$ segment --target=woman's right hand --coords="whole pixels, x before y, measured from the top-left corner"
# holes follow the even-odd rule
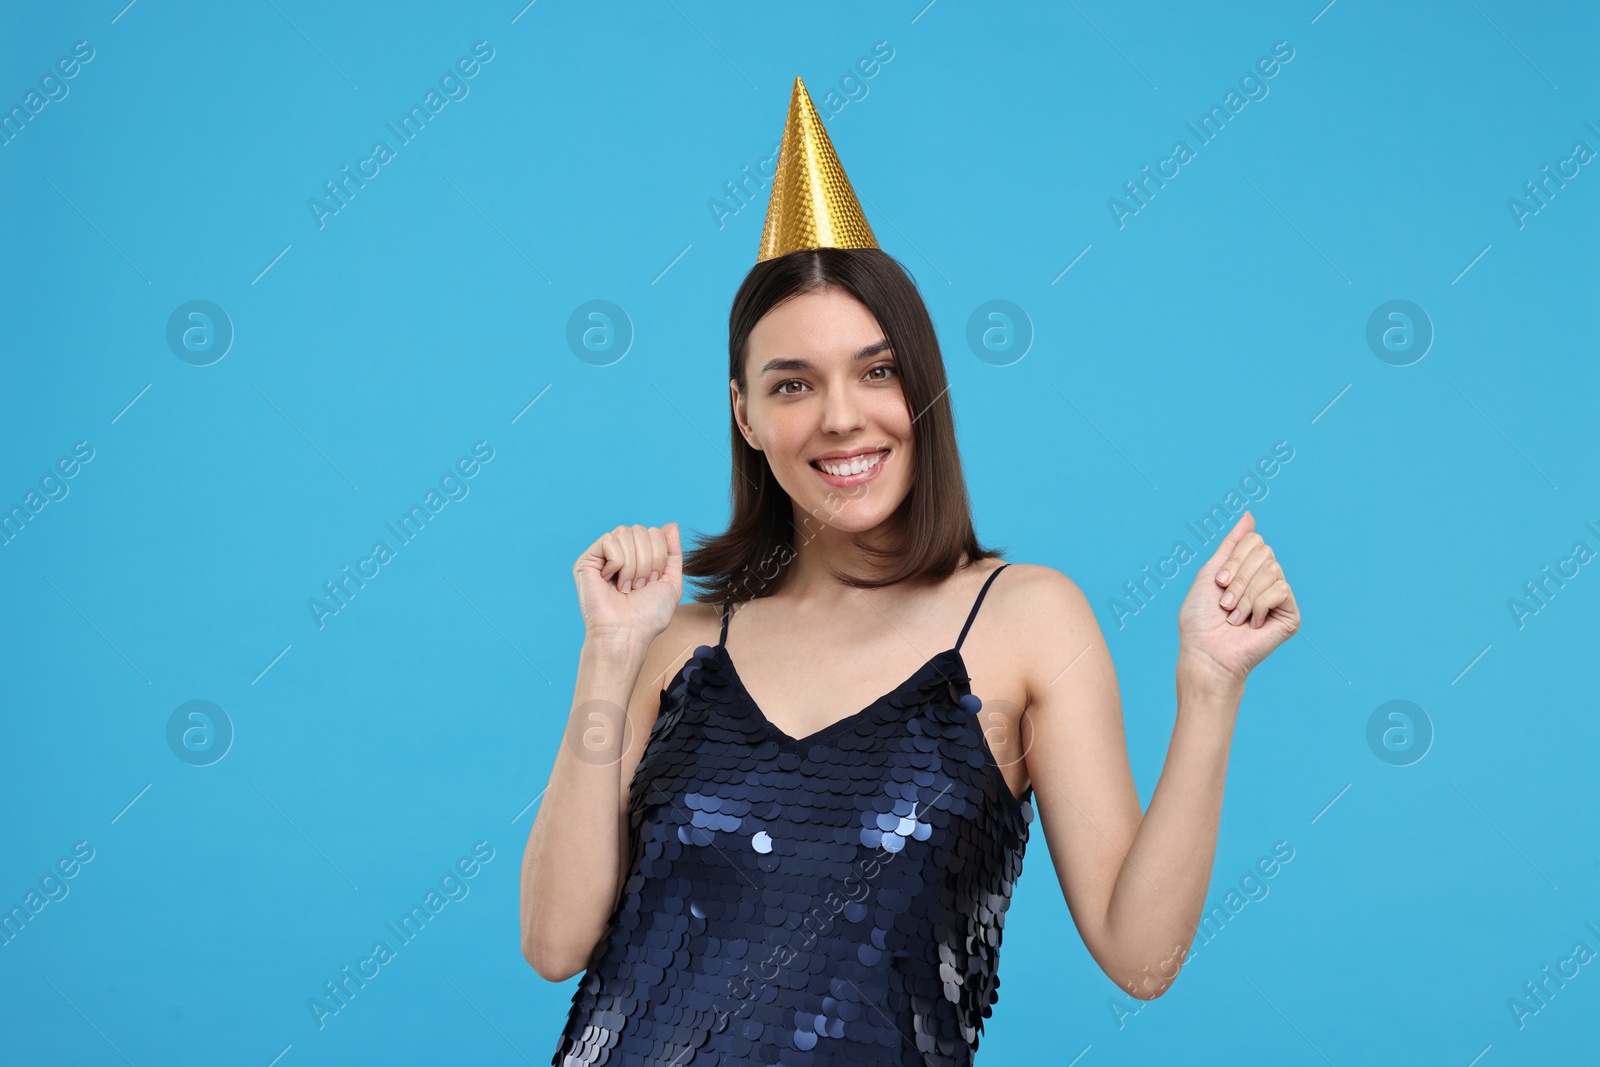
[[[661,527],[620,525],[595,541],[577,560],[573,570],[586,637],[624,637],[647,644],[667,627],[682,595],[682,557],[678,525],[671,521]]]

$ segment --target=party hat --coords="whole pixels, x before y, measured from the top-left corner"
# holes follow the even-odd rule
[[[878,248],[877,243],[802,80],[795,79],[757,263],[797,250],[824,247],[855,248]]]

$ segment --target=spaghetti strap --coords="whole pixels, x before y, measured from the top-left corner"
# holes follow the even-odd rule
[[[729,609],[731,605],[731,598],[724,601],[722,614],[721,629],[718,643],[719,647],[725,645],[727,633],[729,616]]]
[[[958,652],[977,614],[989,587],[995,579],[1009,564],[1003,564],[993,571],[985,582],[976,599],[957,640],[955,647]]]

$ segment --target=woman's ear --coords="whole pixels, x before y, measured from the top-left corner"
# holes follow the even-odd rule
[[[744,398],[739,390],[737,380],[730,378],[730,402],[736,425],[751,447],[758,451],[763,450],[748,420]]]

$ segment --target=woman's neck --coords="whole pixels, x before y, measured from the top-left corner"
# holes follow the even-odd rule
[[[894,558],[876,560],[861,548],[859,541],[891,549],[895,544],[894,531],[887,522],[859,535],[825,526],[817,527],[814,521],[811,527],[798,526],[795,541],[795,556],[788,565],[782,588],[782,597],[820,606],[858,597],[864,592],[877,592],[852,587],[834,577],[834,573],[866,578],[886,575],[898,561]]]

